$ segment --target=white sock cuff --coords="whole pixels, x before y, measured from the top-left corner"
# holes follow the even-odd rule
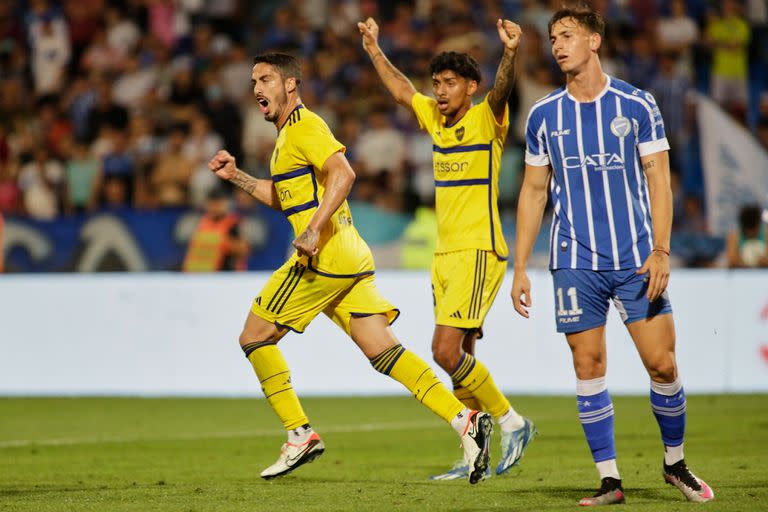
[[[674,382],[670,383],[662,383],[651,380],[650,385],[653,392],[663,395],[668,396],[672,396],[678,393],[682,388],[682,382],[678,377]]]
[[[582,396],[591,396],[599,394],[607,389],[606,378],[604,376],[593,379],[585,380],[577,379],[576,386],[577,395]]]

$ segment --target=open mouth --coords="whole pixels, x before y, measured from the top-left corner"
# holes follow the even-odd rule
[[[259,103],[259,107],[263,114],[265,114],[268,112],[269,102],[266,98],[262,97],[258,97],[257,100],[258,105]]]
[[[447,100],[439,99],[437,101],[438,107],[439,109],[443,110],[448,107],[448,102]]]

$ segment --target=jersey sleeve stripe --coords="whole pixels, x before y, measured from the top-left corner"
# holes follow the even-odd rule
[[[550,160],[549,156],[545,154],[543,155],[536,155],[529,153],[531,152],[526,151],[525,158],[525,163],[534,166],[542,167],[550,164]]]
[[[660,152],[669,150],[670,148],[667,138],[663,138],[655,140],[641,143],[638,144],[638,154],[642,157]]]

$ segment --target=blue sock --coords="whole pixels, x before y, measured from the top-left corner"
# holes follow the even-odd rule
[[[658,423],[665,448],[665,463],[672,464],[683,458],[682,446],[684,441],[684,437],[686,418],[686,400],[684,391],[681,382],[677,380],[668,384],[651,381],[650,401],[652,409]]]
[[[579,416],[595,463],[616,459],[616,454],[614,436],[614,412],[613,405],[605,384],[605,377],[588,380],[577,380],[577,401]]]

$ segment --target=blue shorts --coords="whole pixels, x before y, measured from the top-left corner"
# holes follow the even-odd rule
[[[609,303],[611,299],[625,324],[672,312],[671,304],[666,289],[661,297],[652,303],[646,297],[647,287],[646,276],[637,274],[635,269],[612,271],[596,271],[581,269],[560,269],[552,271],[554,285],[557,331],[563,333],[573,333],[592,329],[606,324]]]

